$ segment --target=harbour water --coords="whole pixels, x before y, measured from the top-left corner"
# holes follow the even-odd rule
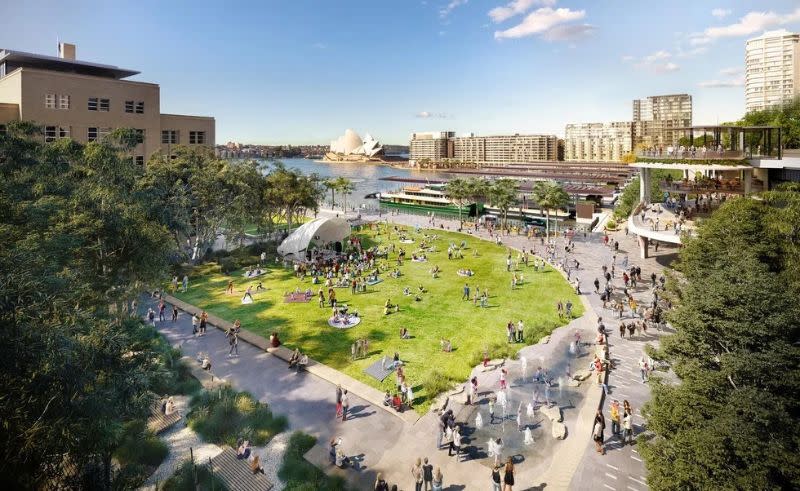
[[[383,181],[379,179],[394,176],[421,179],[441,179],[445,174],[429,171],[423,171],[366,163],[329,163],[301,158],[287,158],[281,160],[287,168],[294,168],[307,175],[314,173],[323,178],[345,177],[351,180],[355,186],[355,191],[347,197],[348,209],[352,206],[360,206],[364,204],[369,207],[377,206],[376,200],[365,199],[366,195],[373,193],[394,190],[400,187],[402,183],[387,181]],[[324,199],[326,203],[331,199],[328,191]],[[337,192],[336,201],[340,202]]]

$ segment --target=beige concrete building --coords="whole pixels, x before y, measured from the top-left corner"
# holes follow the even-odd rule
[[[630,153],[633,148],[633,123],[629,121],[622,122],[590,123],[567,124],[565,129],[564,152],[566,161],[603,162],[619,162],[625,154]]]
[[[481,165],[499,165],[513,163],[524,163],[542,161],[556,161],[558,156],[558,138],[554,135],[516,135],[480,136],[472,135],[452,138],[453,144],[452,159],[469,162],[474,162]]]
[[[800,82],[800,34],[780,30],[767,32],[746,42],[745,65],[745,106],[746,112],[756,111],[784,104],[800,94],[798,86]]]
[[[455,136],[454,132],[443,131],[441,132],[421,132],[412,134],[409,145],[409,164],[414,165],[421,160],[426,159],[432,162],[438,162],[452,156],[453,152],[451,139]]]
[[[413,133],[409,144],[410,160],[412,166],[417,160],[426,159],[437,162],[449,159],[485,165],[500,165],[512,163],[523,163],[541,161],[556,161],[558,156],[558,138],[554,135],[518,135],[477,136],[472,134],[465,136],[456,137],[453,131]]]
[[[140,136],[139,143],[133,150],[133,160],[142,164],[153,154],[160,151],[169,155],[176,145],[200,145],[213,147],[215,136],[215,121],[213,117],[160,114],[160,89],[157,84],[124,80],[139,73],[113,66],[75,60],[75,45],[61,43],[58,58],[16,51],[0,50],[0,131],[11,120],[33,121],[42,125],[45,142],[63,138],[71,138],[82,143],[100,139],[116,128],[134,128]]]
[[[687,94],[650,96],[646,98],[633,101],[634,145],[642,144],[649,147],[675,145],[684,134],[678,129],[692,127],[692,97]]]

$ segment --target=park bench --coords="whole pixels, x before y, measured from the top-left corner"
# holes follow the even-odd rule
[[[175,424],[180,421],[182,417],[180,413],[177,409],[168,415],[162,412],[162,405],[160,402],[156,402],[152,407],[151,412],[151,416],[148,418],[147,425],[148,430],[157,435],[168,429]]]
[[[227,489],[239,491],[268,491],[274,486],[263,473],[254,474],[251,469],[250,462],[246,459],[238,459],[236,451],[229,447],[225,447],[223,451],[209,462],[210,469],[215,477],[221,480],[225,485]]]

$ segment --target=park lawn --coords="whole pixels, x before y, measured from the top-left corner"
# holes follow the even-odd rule
[[[531,259],[529,268],[519,263],[516,274],[524,274],[524,284],[511,291],[511,273],[506,271],[507,248],[463,234],[434,230],[423,230],[419,233],[406,229],[416,244],[400,244],[396,232],[389,236],[383,227],[382,232],[366,231],[359,233],[365,244],[387,245],[390,240],[395,243],[396,251],[389,256],[389,267],[396,268],[397,249],[405,247],[407,260],[399,268],[403,275],[396,279],[383,272],[383,281],[369,288],[366,293],[351,294],[350,289],[336,288],[337,300],[359,312],[363,322],[353,328],[344,330],[331,328],[327,322],[332,309],[319,307],[316,296],[321,285],[312,285],[309,277],[300,282],[291,270],[278,266],[268,267],[268,273],[256,279],[244,279],[241,269],[230,276],[222,275],[216,265],[206,265],[194,271],[188,293],[178,293],[177,297],[230,321],[241,320],[243,328],[267,337],[275,330],[288,348],[298,347],[312,358],[381,390],[396,391],[394,375],[387,377],[382,383],[363,373],[363,369],[384,355],[391,357],[396,350],[406,365],[406,377],[414,390],[417,411],[425,412],[436,395],[428,393],[425,385],[434,385],[440,373],[451,381],[464,382],[484,350],[489,349],[492,358],[515,354],[524,344],[507,345],[506,322],[523,319],[527,344],[531,344],[567,321],[559,319],[555,307],[558,300],[572,300],[574,316],[582,316],[583,306],[561,274],[548,265],[535,273]],[[428,262],[419,263],[409,260],[425,233],[437,234],[436,252],[428,254]],[[489,291],[489,308],[481,308],[461,299],[464,283],[469,283],[473,295],[476,286]],[[311,288],[315,295],[309,303],[285,303],[282,296],[298,287],[302,290]],[[371,340],[369,357],[351,361],[351,344],[364,336]],[[241,296],[248,285],[256,285],[260,279],[268,290],[254,295],[255,303],[241,305]],[[467,242],[463,259],[447,260],[447,244]],[[407,285],[415,292],[419,284],[427,290],[419,302],[401,293]],[[383,306],[387,299],[401,307],[399,312],[384,316]],[[450,339],[454,351],[445,354],[439,347],[441,338]],[[458,276],[457,269],[470,268],[476,273],[471,279]],[[237,292],[232,295],[225,295],[228,279],[233,279]],[[409,329],[412,339],[401,340],[398,333],[403,326]],[[435,264],[442,269],[438,279],[433,279],[428,271]],[[477,248],[479,256],[473,258],[473,248]]]

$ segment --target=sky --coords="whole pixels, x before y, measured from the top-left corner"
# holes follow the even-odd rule
[[[796,0],[731,1],[701,0],[319,0],[206,1],[202,0],[73,1],[0,0],[0,48],[55,55],[58,40],[77,44],[77,58],[141,71],[133,79],[161,84],[161,112],[215,116],[217,143],[298,144],[327,143],[350,128],[389,144],[407,144],[412,132],[445,130],[477,134],[540,133],[563,136],[566,123],[631,120],[633,99],[662,94],[687,93],[693,96],[694,124],[711,124],[738,119],[744,112],[743,68],[745,40],[772,29],[800,30],[800,3]]]

